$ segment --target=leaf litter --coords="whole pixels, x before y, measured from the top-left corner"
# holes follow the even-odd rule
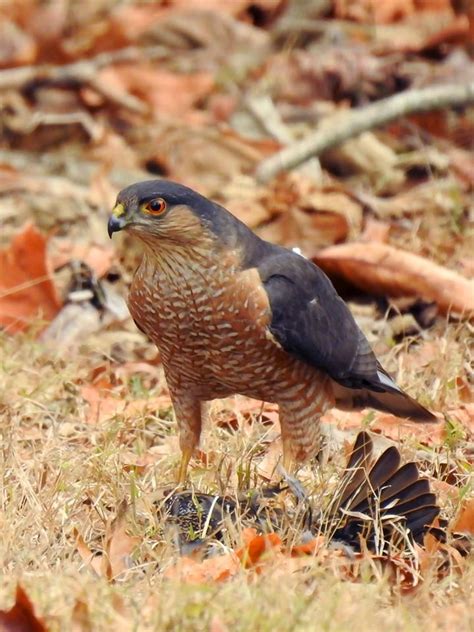
[[[0,610],[0,629],[3,632],[46,632],[47,629],[44,623],[35,613],[34,607],[29,597],[21,585],[17,584],[15,602],[11,609],[7,611]]]
[[[442,629],[440,618],[466,626],[470,595],[466,591],[473,567],[452,542],[426,541],[406,554],[378,555],[366,548],[356,554],[330,546],[326,535],[306,536],[291,517],[281,529],[230,521],[224,541],[212,539],[182,555],[155,506],[174,480],[179,454],[170,401],[159,360],[116,300],[124,295],[140,253],[130,241],[115,251],[106,240],[105,222],[117,191],[131,182],[161,175],[182,181],[219,201],[264,237],[298,250],[323,265],[351,306],[382,361],[410,391],[439,414],[440,422],[429,429],[382,414],[331,411],[325,418],[332,446],[321,470],[303,469],[299,475],[317,509],[324,506],[342,475],[340,458],[362,426],[372,430],[375,446],[400,445],[404,461],[415,458],[438,495],[450,533],[472,534],[472,480],[473,448],[472,369],[468,358],[472,286],[472,107],[415,115],[354,138],[264,185],[256,182],[256,169],[263,160],[337,115],[406,89],[472,77],[473,14],[467,3],[402,1],[297,3],[276,1],[127,3],[118,6],[107,0],[76,8],[32,1],[2,6],[0,105],[2,111],[0,232],[0,312],[2,351],[0,402],[4,490],[1,557],[7,581],[0,595],[3,604],[11,603],[13,569],[25,572],[25,582],[45,616],[44,624],[21,587],[11,616],[2,609],[4,629],[55,629],[71,619],[77,631],[110,626],[110,619],[128,630],[134,618],[144,630],[190,621],[178,583],[232,585],[245,605],[236,609],[234,595],[201,607],[197,591],[194,606],[209,629],[255,628],[255,601],[262,598],[262,612],[275,611],[280,625],[294,617],[293,606],[321,618],[324,612],[351,613],[350,626],[377,630],[376,610],[400,620],[400,611],[379,593],[385,581],[403,594],[416,591],[421,604],[425,588],[432,594],[422,615],[425,629]],[[192,493],[232,499],[272,486],[279,466],[278,416],[274,406],[239,398],[212,405],[202,446],[191,464]],[[371,592],[371,601],[357,597],[337,607],[326,598],[337,593],[333,581],[344,581],[344,594],[353,595],[358,585]],[[264,498],[266,517],[272,502],[285,517],[295,502],[289,490],[278,499]],[[315,582],[329,587],[303,606],[300,600]],[[293,598],[274,598],[284,588]],[[255,103],[267,103],[264,116]]]

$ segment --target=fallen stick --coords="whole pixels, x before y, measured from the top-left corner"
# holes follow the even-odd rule
[[[378,101],[362,108],[332,115],[323,121],[319,129],[305,138],[286,147],[272,156],[262,161],[257,168],[256,173],[257,179],[261,182],[266,182],[282,171],[291,169],[335,146],[361,133],[383,125],[393,120],[413,113],[429,111],[450,107],[462,106],[474,103],[474,81],[463,85],[455,84],[432,86],[426,88],[409,90]]]

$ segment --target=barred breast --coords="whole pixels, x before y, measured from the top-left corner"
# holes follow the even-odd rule
[[[315,377],[318,372],[287,354],[272,337],[267,327],[271,315],[267,297],[256,269],[241,271],[229,261],[226,265],[205,260],[189,264],[189,253],[186,253],[186,262],[181,265],[175,252],[172,263],[145,257],[135,276],[129,298],[129,306],[133,317],[159,348],[170,389],[190,388],[201,399],[211,399],[237,393],[276,402],[282,390],[305,382],[310,374]]]

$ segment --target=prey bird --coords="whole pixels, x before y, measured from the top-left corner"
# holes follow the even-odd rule
[[[283,448],[283,467],[287,470],[316,456],[320,446],[320,418],[327,409],[335,405],[344,409],[371,407],[417,421],[436,421],[435,416],[405,393],[382,367],[346,305],[322,270],[301,255],[261,239],[226,209],[187,187],[170,181],[157,179],[133,184],[120,192],[108,224],[109,236],[124,229],[143,243],[143,257],[131,284],[128,303],[131,314],[138,327],[158,346],[178,425],[182,455],[178,482],[185,483],[190,458],[200,439],[203,401],[239,394],[278,404]]]
[[[324,507],[318,506],[314,499],[306,497],[304,513],[298,512],[301,500],[293,509],[283,510],[281,504],[271,505],[271,498],[281,492],[281,488],[268,488],[262,492],[246,493],[238,498],[208,494],[191,491],[172,492],[164,498],[162,513],[165,520],[177,529],[178,543],[183,550],[191,550],[211,538],[222,539],[230,522],[237,526],[239,522],[262,531],[284,532],[287,525],[291,524],[290,537],[294,537],[293,527],[299,527],[303,533],[324,534],[333,542],[339,542],[359,551],[362,539],[371,551],[379,553],[409,548],[410,543],[423,544],[424,536],[428,533],[445,542],[447,534],[445,521],[441,520],[442,527],[431,526],[440,511],[435,494],[431,491],[429,480],[420,476],[416,463],[411,462],[401,465],[401,455],[395,446],[388,447],[378,458],[374,458],[374,446],[371,437],[364,431],[358,434],[337,486],[331,490]],[[461,534],[456,534],[456,538],[461,545]]]

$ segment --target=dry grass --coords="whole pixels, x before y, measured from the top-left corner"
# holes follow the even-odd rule
[[[0,591],[0,603],[5,606],[10,602],[16,580],[20,580],[53,631],[71,629],[73,617],[77,629],[185,630],[348,630],[471,630],[474,610],[474,564],[467,560],[461,574],[452,570],[442,581],[429,576],[415,592],[403,595],[386,574],[367,565],[356,583],[346,581],[329,565],[317,560],[296,570],[272,564],[261,574],[243,570],[234,578],[221,584],[191,586],[163,578],[163,571],[176,561],[177,552],[156,511],[154,502],[173,481],[178,458],[175,430],[165,398],[158,412],[127,412],[93,422],[80,388],[98,377],[110,379],[126,361],[144,356],[144,341],[134,332],[120,348],[121,363],[115,362],[121,332],[108,331],[88,338],[80,347],[63,352],[45,349],[33,336],[1,337],[0,387],[2,452],[1,525],[0,559],[4,577]],[[234,432],[209,424],[202,444],[211,465],[194,460],[191,480],[197,490],[223,493],[256,482],[255,467],[266,450],[260,446],[276,434],[270,426],[240,421],[242,431]],[[444,324],[439,351],[421,372],[406,344],[392,350],[385,359],[389,365],[398,366],[404,383],[413,385],[412,391],[439,409],[455,408],[460,402],[459,383],[449,386],[450,375],[465,375],[466,327]],[[128,502],[127,530],[139,539],[129,568],[112,583],[96,575],[76,551],[76,529],[93,551],[101,549],[108,525],[124,499]],[[451,517],[464,496],[472,494],[472,475],[463,452],[462,432],[443,445],[426,451],[431,455],[421,467],[438,476],[445,456],[460,476],[441,501]],[[167,394],[159,368],[155,374],[129,375],[112,388],[128,401]],[[304,470],[300,476],[311,489],[330,489],[342,465],[342,455],[333,455],[322,476]],[[417,453],[417,440],[408,436],[402,443],[402,452],[407,458]],[[239,418],[241,407],[230,401],[224,404],[225,415]],[[439,332],[431,331],[424,344],[437,339]],[[139,466],[147,455],[153,463],[146,467]],[[80,622],[80,612],[91,628]]]
[[[19,580],[50,630],[96,631],[203,630],[212,632],[321,630],[338,632],[469,631],[474,629],[474,555],[439,578],[428,569],[418,587],[407,591],[370,559],[362,563],[355,581],[349,581],[329,557],[317,556],[292,565],[278,557],[264,565],[261,573],[243,568],[228,582],[192,585],[163,576],[179,557],[174,539],[157,510],[157,502],[174,482],[179,458],[176,430],[161,369],[142,371],[127,365],[152,360],[155,354],[131,322],[106,326],[74,347],[55,349],[37,342],[41,322],[27,334],[13,336],[0,332],[0,611],[10,607]],[[286,224],[292,234],[284,235],[286,246],[302,246],[309,226],[309,255],[321,241],[306,215],[304,178],[286,176],[260,193],[249,175],[265,154],[247,134],[247,95],[275,92],[275,113],[299,103],[298,84],[289,73],[291,100],[284,96],[285,82],[271,75],[273,53],[289,56],[295,45],[291,36],[279,52],[268,38],[268,57],[259,61],[259,47],[240,40],[241,22],[229,41],[229,60],[216,45],[218,15],[209,21],[210,50],[185,51],[171,43],[169,60],[160,60],[156,67],[177,77],[183,69],[208,72],[216,62],[216,91],[208,96],[225,96],[222,102],[201,95],[187,117],[175,112],[177,97],[187,91],[148,90],[143,95],[144,116],[108,102],[98,108],[94,92],[86,85],[38,85],[37,105],[34,86],[5,92],[6,134],[2,142],[1,247],[6,247],[25,221],[34,221],[42,231],[77,244],[109,245],[105,222],[118,190],[134,181],[152,176],[144,170],[150,162],[176,180],[192,184],[232,209],[236,201],[264,211],[260,230],[273,229],[286,211],[298,210]],[[344,155],[331,159],[342,164],[321,187],[343,193],[352,205],[364,189],[382,196],[355,213],[347,239],[359,238],[364,216],[379,219],[390,231],[390,244],[427,257],[467,276],[471,270],[473,191],[455,169],[456,141],[438,140],[411,122],[398,132],[378,132],[348,171]],[[413,396],[432,409],[446,414],[459,408],[469,397],[469,325],[437,318],[434,326],[397,344],[388,322],[371,303],[356,307],[355,313],[382,363]],[[213,405],[202,443],[203,455],[192,460],[192,485],[198,491],[224,494],[264,484],[256,471],[277,433],[273,425],[258,423],[239,399]],[[37,45],[49,48],[37,58],[65,63],[92,58],[113,43],[115,29],[138,33],[129,43],[140,48],[147,40],[132,22],[137,8],[150,4],[124,0],[99,0],[87,3],[68,3],[64,28],[41,23],[52,15],[48,3],[27,2],[19,33],[48,34]],[[470,433],[449,413],[444,440],[433,445],[404,429],[393,433],[405,460],[416,458],[421,470],[432,480],[445,516],[452,522],[465,499],[474,497],[472,420]],[[78,550],[78,534],[93,553],[102,552],[111,523],[126,501],[126,531],[137,540],[125,570],[112,581],[95,573]],[[57,107],[58,114],[77,108],[97,123],[103,139],[87,139],[77,125],[31,129],[32,114]],[[317,500],[328,496],[340,477],[344,459],[340,445],[320,470],[305,469],[298,475]],[[124,292],[141,253],[139,244],[121,236],[114,265]],[[381,96],[393,81],[391,69],[386,86],[349,86],[355,104]],[[411,52],[407,59],[412,68],[420,64],[421,83],[434,72],[432,50],[426,58]],[[228,135],[216,116],[229,97],[237,109]],[[327,38],[328,50],[316,48],[321,67],[333,68],[332,36]],[[469,113],[448,113],[453,125],[469,135]],[[327,74],[331,84],[347,83],[346,63]],[[335,413],[333,422],[350,441],[357,429],[343,426],[347,417]],[[364,77],[373,53],[369,47],[353,67]],[[131,24],[119,23],[114,8],[132,5]],[[85,396],[105,387],[95,415]],[[296,117],[288,132],[303,136],[311,128]],[[315,101],[308,120],[324,115],[326,104]],[[238,545],[243,524],[238,523],[225,545]],[[18,2],[5,3],[4,15],[21,13]],[[150,77],[147,58],[135,63],[143,77]],[[231,419],[237,431],[217,425],[215,419]],[[146,99],[158,92],[166,99],[157,106]],[[256,54],[255,73],[242,52]],[[468,173],[468,151],[456,158]],[[374,429],[374,418],[370,412],[360,423]],[[320,213],[316,202],[308,217]],[[384,56],[373,57],[375,70]],[[66,283],[56,274],[59,289]],[[191,30],[201,31],[199,19]],[[399,165],[390,157],[395,150]],[[380,164],[372,164],[380,152]]]

